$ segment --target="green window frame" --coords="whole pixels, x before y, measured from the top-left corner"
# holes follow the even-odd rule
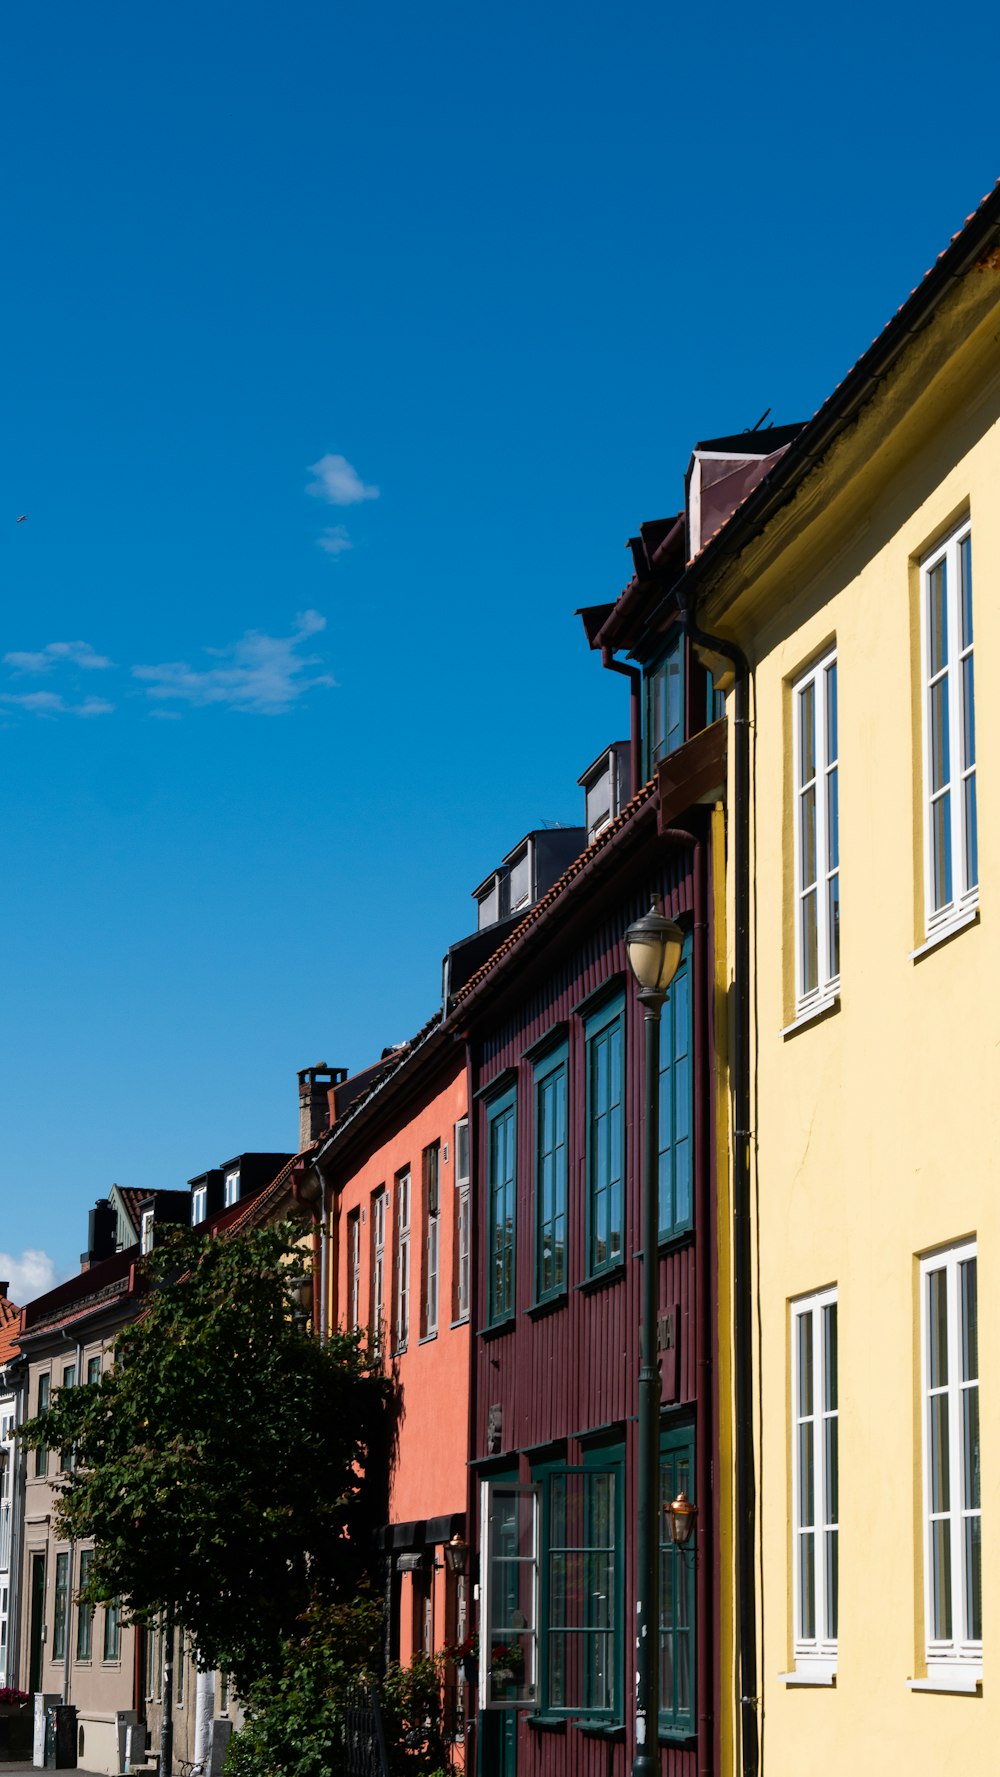
[[[595,1723],[619,1723],[623,1718],[624,1684],[624,1448],[620,1445],[586,1452],[579,1464],[547,1464],[533,1471],[541,1489],[540,1695],[543,1715]]]
[[[568,1044],[562,1043],[538,1061],[534,1069],[535,1144],[535,1300],[539,1304],[565,1295],[567,1287],[568,1176]]]
[[[118,1661],[121,1656],[121,1607],[120,1600],[114,1600],[105,1607],[104,1620],[104,1636],[103,1657],[105,1661]]]
[[[647,777],[651,776],[658,761],[681,745],[685,737],[685,698],[684,637],[677,637],[668,649],[645,671],[645,764]]]
[[[516,1091],[513,1087],[489,1105],[487,1112],[487,1308],[487,1325],[496,1326],[512,1319],[515,1311],[516,1201],[517,1177],[516,1150]]]
[[[694,1428],[690,1423],[660,1431],[660,1593],[659,1616],[660,1699],[660,1732],[691,1735],[696,1731],[695,1634],[695,1547],[678,1547],[669,1539],[665,1509],[682,1489],[690,1499],[695,1499]]]
[[[55,1570],[52,1656],[55,1660],[65,1657],[66,1647],[69,1582],[69,1554],[67,1550],[56,1554]]]
[[[76,1657],[77,1661],[90,1661],[92,1657],[92,1637],[94,1614],[94,1607],[78,1595],[77,1614]],[[93,1553],[91,1549],[81,1550],[78,1583],[78,1594],[82,1594],[88,1582]]]
[[[625,998],[620,993],[587,1020],[585,1041],[587,1076],[587,1222],[588,1276],[595,1277],[624,1263],[625,1171]]]
[[[684,942],[680,963],[662,1006],[660,1036],[658,1151],[659,1240],[664,1241],[693,1227],[694,1142],[693,1137],[693,1048],[692,941],[689,933]]]

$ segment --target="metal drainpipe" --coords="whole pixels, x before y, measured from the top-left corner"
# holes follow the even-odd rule
[[[750,870],[749,865],[749,662],[735,643],[699,629],[690,606],[678,595],[682,627],[692,642],[731,661],[735,669],[733,850],[734,862],[734,987],[735,1009],[732,1060],[733,1090],[733,1251],[737,1629],[739,1654],[737,1699],[743,1777],[756,1777],[759,1764],[755,1575],[756,1493],[753,1436],[753,1336],[750,1205],[750,1144],[751,1140],[749,938]]]
[[[641,770],[641,671],[639,667],[615,660],[611,647],[601,647],[602,666],[628,677],[630,681],[630,735],[629,748],[630,770],[630,800],[637,794],[642,785]]]

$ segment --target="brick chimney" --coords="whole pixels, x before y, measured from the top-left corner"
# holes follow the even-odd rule
[[[330,1091],[348,1077],[346,1068],[329,1068],[325,1062],[299,1071],[299,1150],[303,1150],[313,1142],[330,1126]]]

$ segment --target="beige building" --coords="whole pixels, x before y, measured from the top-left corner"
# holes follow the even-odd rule
[[[748,1190],[748,1241],[722,1253],[745,1296],[749,1372],[721,1378],[720,1399],[752,1407],[752,1446],[743,1452],[733,1509],[737,1590],[733,1695],[750,1698],[727,1738],[725,1765],[767,1776],[899,1769],[911,1774],[993,1770],[1000,1733],[1000,1683],[990,1677],[1000,1635],[1000,1561],[991,1558],[1000,1525],[1000,1331],[976,1305],[1000,1287],[1000,1202],[995,1159],[1000,1131],[1000,1011],[987,984],[1000,979],[1000,715],[994,720],[989,673],[1000,652],[1000,187],[991,193],[870,349],[684,573],[700,630],[738,644],[750,669],[715,658],[730,690],[729,913],[731,995],[738,1025],[741,969],[748,991],[746,1096],[734,1114],[734,1193]],[[740,820],[747,820],[747,949],[741,950]],[[741,1459],[739,1428],[723,1406],[722,1440]]]

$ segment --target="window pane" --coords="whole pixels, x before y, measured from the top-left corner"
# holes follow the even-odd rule
[[[829,948],[828,971],[831,978],[840,974],[839,924],[840,898],[839,872],[831,877],[827,887],[828,911],[828,936]]]
[[[963,766],[968,768],[974,765],[976,757],[975,740],[975,709],[973,663],[973,657],[969,654],[962,663]]]
[[[839,863],[839,771],[835,766],[827,773],[827,836],[828,854],[827,867],[829,871],[835,869]]]
[[[814,777],[816,766],[815,739],[815,682],[811,679],[799,692],[800,784],[804,786]]]
[[[962,634],[961,639],[963,648],[971,645],[973,640],[972,584],[971,537],[967,535],[959,544],[959,564],[961,587]]]
[[[979,1394],[978,1385],[962,1391],[963,1445],[963,1503],[966,1509],[978,1509],[980,1505],[980,1446],[979,1423]]]
[[[835,1528],[826,1532],[826,1623],[825,1634],[829,1640],[836,1641],[838,1637],[838,1593],[839,1571],[839,1533]]]
[[[950,792],[946,792],[932,805],[932,866],[934,911],[946,906],[952,901],[951,824]]]
[[[949,1398],[946,1393],[931,1396],[929,1405],[931,1448],[930,1455],[930,1496],[932,1512],[948,1512],[950,1508],[949,1433]]]
[[[825,1520],[828,1525],[837,1524],[839,1517],[838,1429],[837,1416],[830,1416],[824,1422],[824,1456]]]
[[[929,1386],[934,1388],[945,1385],[948,1380],[947,1325],[947,1276],[945,1270],[941,1269],[930,1272],[927,1277],[929,1333]]]
[[[828,764],[837,759],[839,750],[838,743],[837,680],[837,664],[835,660],[826,670],[825,678],[826,684],[826,733],[827,747],[826,758]]]
[[[802,793],[800,800],[800,844],[801,850],[800,887],[807,890],[816,880],[816,797],[815,784]]]
[[[931,1526],[932,1574],[932,1632],[934,1639],[948,1641],[952,1638],[951,1581],[951,1555],[950,1522],[946,1519],[934,1521]]]
[[[811,1640],[815,1638],[816,1627],[815,1616],[815,1561],[814,1538],[812,1532],[804,1532],[799,1538],[800,1619],[799,1632],[803,1639]]]
[[[978,1318],[977,1295],[977,1261],[973,1258],[959,1265],[961,1300],[962,1341],[962,1380],[973,1380],[978,1378]]]
[[[818,984],[817,961],[818,936],[817,931],[817,910],[816,891],[812,890],[803,900],[801,910],[802,978],[802,992],[807,993],[814,992]]]
[[[948,663],[947,608],[947,586],[946,563],[944,557],[928,572],[928,619],[930,676],[937,674]]]
[[[824,1392],[823,1404],[826,1410],[835,1410],[838,1405],[837,1316],[837,1305],[834,1301],[823,1308]]]
[[[799,1512],[800,1524],[805,1528],[812,1528],[814,1524],[815,1500],[814,1443],[814,1425],[809,1421],[799,1425],[798,1436],[799,1458]]]
[[[798,1414],[809,1415],[813,1410],[813,1356],[812,1313],[807,1311],[796,1316],[798,1351]]]
[[[965,816],[965,858],[966,888],[975,888],[978,884],[978,842],[976,792],[976,778],[974,772],[966,779],[963,787]]]
[[[949,679],[943,676],[930,689],[931,742],[930,757],[932,791],[938,791],[950,782]]]
[[[981,1518],[977,1515],[965,1520],[965,1575],[967,1620],[965,1628],[966,1637],[971,1640],[982,1640],[981,1605]]]

